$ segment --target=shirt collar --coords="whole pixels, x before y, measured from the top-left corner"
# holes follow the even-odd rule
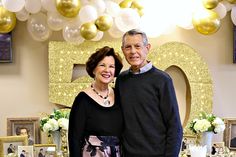
[[[152,64],[149,60],[148,63],[146,65],[141,68],[140,68],[138,72],[132,72],[132,70],[130,67],[129,72],[130,72],[134,74],[140,74],[144,73],[148,71],[152,68]]]

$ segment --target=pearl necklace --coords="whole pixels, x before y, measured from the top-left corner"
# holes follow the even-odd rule
[[[99,91],[96,91],[92,83],[91,86],[91,87],[94,92],[100,97],[103,99],[103,103],[105,106],[109,106],[110,105],[110,101],[108,100],[109,92],[109,87],[108,90],[107,94],[104,98],[100,93],[97,92]]]

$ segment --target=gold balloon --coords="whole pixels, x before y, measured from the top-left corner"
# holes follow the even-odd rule
[[[104,16],[100,16],[95,22],[96,26],[97,26],[98,30],[102,31],[106,31],[111,28],[112,24],[113,24],[113,20],[111,16],[107,15],[102,15]]]
[[[84,39],[89,40],[93,39],[97,34],[97,28],[95,24],[91,22],[87,22],[89,23],[85,23],[81,25],[80,32],[81,35]]]
[[[131,4],[131,8],[135,8],[139,10],[143,9],[143,7],[140,1],[138,0],[134,0]]]
[[[218,4],[219,3],[218,0],[202,0],[203,4],[203,6],[207,9],[211,9],[215,8]]]
[[[71,18],[77,16],[77,14],[78,14],[81,7],[81,5],[80,0],[56,0],[56,7],[58,12],[62,15],[66,17]]]
[[[119,6],[122,8],[129,8],[131,5],[133,0],[123,0],[123,1],[119,3]]]
[[[219,15],[215,12],[211,10],[203,10],[198,12],[197,12],[193,14],[193,18],[192,20],[194,28],[200,33],[206,35],[212,34],[216,32],[217,32],[221,25]]]
[[[236,0],[227,0],[228,2],[232,4],[236,4]]]
[[[4,7],[0,6],[0,33],[7,33],[13,30],[16,24],[16,18],[15,13],[13,13],[5,9]]]

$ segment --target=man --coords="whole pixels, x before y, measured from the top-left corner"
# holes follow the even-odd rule
[[[148,42],[147,37],[145,33],[135,29],[134,29],[127,32],[123,35],[121,48],[127,61],[131,66],[129,70],[122,72],[118,77],[116,83],[116,88],[120,97],[125,123],[125,128],[123,137],[124,155],[126,157],[178,157],[181,145],[182,137],[182,129],[176,97],[172,81],[168,74],[154,67],[151,62],[147,61],[147,56],[151,46]]]
[[[184,138],[182,142],[182,145],[181,150],[183,151],[187,149],[187,138]]]
[[[8,154],[13,153],[15,153],[15,150],[13,144],[10,144],[7,150]]]
[[[22,136],[23,136],[27,135],[28,137],[28,145],[33,145],[34,143],[33,139],[30,137],[29,129],[25,127],[18,127],[16,130],[16,134]]]
[[[39,157],[44,157],[43,152],[43,148],[40,148],[40,150],[38,156]]]
[[[26,157],[26,151],[24,150],[23,149],[20,155],[20,157]]]

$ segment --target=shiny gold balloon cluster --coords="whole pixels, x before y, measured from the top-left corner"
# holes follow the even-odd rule
[[[218,5],[219,1],[217,0],[202,0],[203,5],[205,9],[203,9],[196,11],[193,15],[192,20],[194,28],[200,33],[205,35],[209,35],[214,33],[217,32],[221,25],[220,18],[218,14],[214,11],[211,9],[213,9]]]
[[[202,0],[202,3],[205,9],[202,9],[197,11],[193,14],[192,21],[194,28],[200,33],[205,35],[209,35],[214,33],[218,31],[221,25],[220,17],[213,9],[217,7],[217,6],[221,0]],[[236,0],[227,0],[229,3],[234,4],[236,3]]]
[[[103,31],[103,32],[107,31],[111,28],[113,24],[113,20],[112,16],[108,15],[101,15],[103,16],[99,16],[95,21],[96,22],[89,22],[82,24],[81,29],[80,27],[80,32],[82,37],[87,40],[90,40],[96,37],[98,31]],[[120,2],[119,6],[122,8],[131,8],[136,10],[141,17],[143,14],[143,7],[139,0],[125,0],[121,2]]]
[[[7,33],[13,30],[16,24],[16,18],[15,13],[13,13],[5,9],[4,7],[0,6],[0,33]]]
[[[136,9],[136,10],[141,17],[144,13],[143,12],[143,8],[144,10],[143,6],[140,1],[134,0],[124,0],[120,2],[119,5],[121,8],[131,8]]]
[[[84,39],[89,40],[90,40],[96,37],[98,30],[103,31],[103,32],[106,31],[111,28],[112,24],[113,24],[113,20],[111,16],[107,15],[103,15],[99,17],[94,21],[96,22],[88,22],[81,25],[80,30],[81,35]]]
[[[94,39],[92,38],[96,37],[98,30],[102,31],[106,31],[112,26],[113,22],[112,16],[104,15],[99,17],[98,17],[96,21],[94,22],[87,22],[81,25],[80,32],[81,35],[84,39],[89,40]],[[65,17],[72,18],[77,16],[80,10],[81,6],[81,4],[79,0],[56,0],[56,7],[59,13]]]

